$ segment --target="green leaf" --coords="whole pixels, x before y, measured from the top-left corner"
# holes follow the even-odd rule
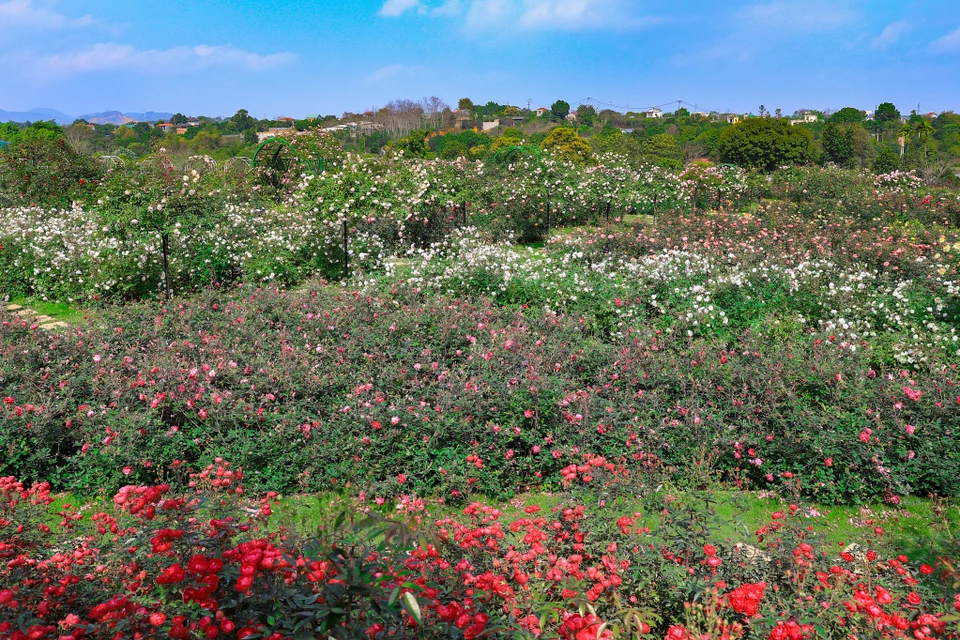
[[[414,619],[418,625],[422,623],[422,615],[419,604],[411,592],[405,592],[400,600],[403,607]]]
[[[388,599],[388,607],[394,606],[398,599],[400,594],[400,587],[395,587],[391,593]]]

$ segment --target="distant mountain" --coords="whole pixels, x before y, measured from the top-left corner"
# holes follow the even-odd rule
[[[87,114],[80,117],[92,124],[103,124],[122,125],[138,121],[139,119],[128,116],[118,111],[109,111],[93,114]]]
[[[109,124],[120,125],[132,122],[159,122],[168,121],[175,114],[167,112],[155,112],[149,111],[145,113],[110,111],[88,114],[79,117],[89,122],[96,124]]]
[[[42,108],[38,108],[23,112],[8,112],[0,109],[0,122],[25,122],[48,121],[53,120],[59,124],[64,125],[69,125],[76,119],[73,117],[53,109]]]
[[[129,118],[142,122],[168,122],[176,114],[168,112],[159,112],[147,111],[146,113],[126,112],[122,114]]]

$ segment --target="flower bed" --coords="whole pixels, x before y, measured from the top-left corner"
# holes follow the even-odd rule
[[[774,640],[822,637],[954,638],[960,600],[927,564],[918,566],[886,545],[881,523],[867,520],[857,545],[839,549],[825,544],[813,512],[794,503],[774,512],[754,533],[753,547],[711,537],[707,506],[691,495],[652,492],[643,498],[647,515],[622,511],[623,503],[589,508],[572,493],[550,511],[532,503],[513,515],[479,502],[431,519],[431,506],[409,494],[399,499],[392,519],[377,515],[372,502],[346,500],[330,510],[315,537],[275,523],[275,494],[249,498],[243,484],[244,472],[219,459],[199,472],[171,469],[186,484],[179,490],[169,484],[123,486],[108,506],[80,507],[60,503],[52,520],[49,484],[28,487],[11,477],[0,480],[0,640],[104,638],[426,638],[535,637],[584,640],[599,638],[767,638]],[[595,458],[577,473],[603,475],[616,485],[616,466]],[[587,487],[582,476],[570,482]]]

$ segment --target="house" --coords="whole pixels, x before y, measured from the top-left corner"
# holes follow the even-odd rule
[[[568,113],[566,117],[566,121],[573,122],[577,120],[577,113],[575,112],[571,112],[573,113]]]
[[[488,131],[496,129],[500,126],[500,121],[501,120],[497,119],[490,122],[482,122],[482,131]]]
[[[817,114],[808,112],[804,112],[800,118],[790,119],[790,125],[809,124],[818,122],[819,118]]]
[[[739,115],[733,114],[724,114],[724,118],[728,124],[734,124],[739,123],[741,119]]]
[[[167,132],[174,129],[175,125],[171,123],[159,123],[155,126],[164,132]]]
[[[525,122],[526,119],[522,116],[515,116],[511,118],[514,125],[519,125]]]
[[[287,122],[291,124],[292,125],[295,121],[295,119],[291,117],[281,117],[277,118],[278,123],[279,122]]]
[[[303,118],[308,121],[315,121],[319,119],[319,114],[312,114],[304,116],[306,117]]]
[[[453,111],[456,126],[462,130],[469,128],[473,120],[472,113],[468,110],[457,109]]]
[[[542,117],[550,111],[550,110],[544,107],[541,107],[536,110],[536,113],[537,117]]]
[[[650,108],[645,113],[645,117],[650,118],[663,118],[663,113],[660,108]]]
[[[286,132],[292,131],[290,127],[274,127],[261,132],[259,131],[257,132],[258,142],[262,142],[270,138],[276,137]]]
[[[176,133],[179,135],[185,135],[190,127],[187,125],[180,125],[176,127]]]

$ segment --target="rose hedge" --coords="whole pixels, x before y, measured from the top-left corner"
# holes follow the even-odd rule
[[[687,336],[684,329],[629,328],[620,337],[598,332],[583,318],[424,295],[417,288],[401,284],[379,296],[328,286],[292,293],[250,288],[207,292],[195,299],[104,309],[97,323],[52,335],[9,315],[0,325],[0,397],[4,398],[0,416],[0,472],[86,493],[127,482],[116,470],[129,467],[135,479],[146,483],[176,460],[196,464],[226,455],[247,469],[247,483],[260,490],[320,489],[349,482],[369,484],[374,494],[393,495],[401,473],[409,486],[449,496],[474,491],[501,496],[533,486],[557,486],[564,470],[586,453],[664,467],[675,482],[697,486],[717,474],[740,487],[766,488],[799,477],[804,491],[825,503],[960,492],[960,400],[955,365],[912,371],[878,365],[867,341],[852,344],[831,335],[830,330],[778,333],[773,321],[735,337]]]

